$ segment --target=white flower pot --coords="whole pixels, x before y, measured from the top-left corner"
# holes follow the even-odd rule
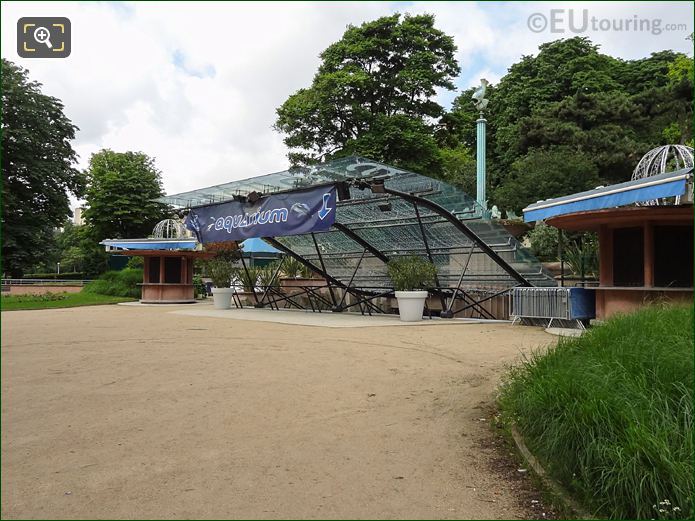
[[[395,297],[397,298],[400,318],[401,321],[408,322],[414,322],[422,320],[425,301],[428,295],[428,291],[395,291]]]
[[[233,288],[221,288],[213,287],[212,289],[214,304],[214,309],[230,309],[231,305],[232,296],[236,290]]]

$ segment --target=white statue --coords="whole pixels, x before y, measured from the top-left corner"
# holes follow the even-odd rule
[[[480,80],[481,84],[474,92],[471,99],[475,100],[475,105],[478,110],[482,112],[487,106],[489,102],[489,99],[484,98],[486,91],[489,82],[484,78]]]

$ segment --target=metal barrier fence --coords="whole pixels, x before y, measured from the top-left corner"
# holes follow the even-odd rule
[[[548,328],[554,320],[559,320],[573,323],[583,328],[583,322],[595,317],[595,290],[575,287],[541,288],[518,287],[513,289],[510,296],[511,302],[511,315],[515,321],[524,321],[532,323],[548,320]]]
[[[91,282],[91,279],[76,280],[58,279],[19,279],[3,278],[1,281],[2,286],[21,285],[54,285],[81,286]]]

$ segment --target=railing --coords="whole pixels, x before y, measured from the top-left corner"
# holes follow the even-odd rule
[[[21,285],[40,285],[73,286],[82,286],[92,281],[90,279],[78,280],[56,279],[17,279],[3,278],[1,281],[2,286]]]

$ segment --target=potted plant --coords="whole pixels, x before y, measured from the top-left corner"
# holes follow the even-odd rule
[[[259,277],[261,268],[248,265],[246,269],[240,268],[236,268],[234,274],[236,283],[241,285],[242,289],[241,296],[243,299],[245,305],[254,305],[256,302],[255,291],[256,293],[256,287],[259,282]]]
[[[225,259],[219,258],[215,258],[208,261],[206,268],[208,274],[212,280],[213,286],[212,290],[215,309],[229,309],[231,306],[231,300],[235,290],[231,287],[231,283],[234,270],[230,262]]]
[[[422,319],[425,301],[428,295],[426,288],[434,283],[437,268],[430,262],[420,257],[410,256],[392,260],[388,264],[388,273],[393,283],[401,321],[410,322],[418,321]]]
[[[231,306],[231,302],[235,289],[230,287],[234,273],[234,269],[232,262],[238,259],[241,254],[236,242],[222,242],[220,243],[210,243],[206,246],[206,250],[215,252],[215,257],[206,262],[206,270],[208,275],[212,280],[213,286],[212,290],[215,309],[229,309]]]

